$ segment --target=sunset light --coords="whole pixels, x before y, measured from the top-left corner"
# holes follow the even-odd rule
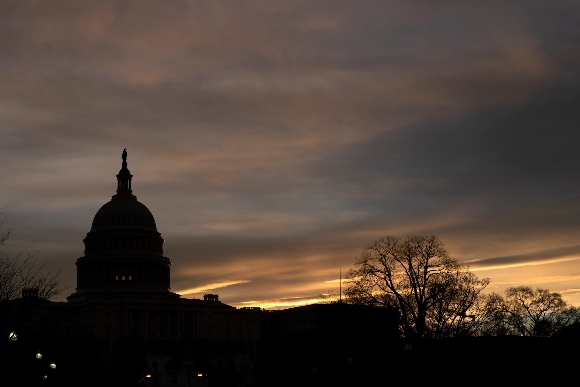
[[[227,304],[279,308],[319,301],[320,295],[339,291],[338,268],[346,275],[365,246],[382,236],[438,235],[454,257],[470,264],[474,273],[491,279],[490,288],[501,292],[503,282],[544,286],[580,306],[576,295],[580,228],[580,188],[576,153],[577,131],[575,43],[569,34],[576,29],[575,5],[529,5],[503,1],[456,8],[438,4],[420,5],[407,2],[321,4],[315,7],[307,1],[278,4],[264,1],[252,5],[207,2],[157,9],[156,5],[125,9],[114,0],[81,8],[65,1],[60,6],[44,4],[41,13],[33,2],[0,8],[5,46],[0,83],[3,140],[2,199],[6,227],[14,231],[5,249],[35,251],[35,259],[61,274],[63,285],[75,289],[75,259],[83,254],[82,242],[104,198],[111,195],[111,171],[119,169],[119,149],[129,149],[134,193],[152,212],[163,237],[163,252],[171,261],[171,289],[187,298],[201,298],[205,292],[217,293]],[[534,280],[547,268],[570,281],[538,283]]]
[[[5,385],[163,387],[378,386],[466,385],[483,375],[478,384],[560,386],[574,380],[577,363],[569,351],[580,344],[580,0],[499,0],[479,1],[359,0],[101,0],[1,0],[0,9],[0,355]]]

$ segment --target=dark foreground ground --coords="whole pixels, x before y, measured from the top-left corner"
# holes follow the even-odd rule
[[[544,339],[509,336],[496,337],[469,337],[432,341],[407,342],[403,340],[388,343],[377,341],[352,346],[336,344],[325,348],[310,347],[307,343],[296,342],[287,352],[279,352],[276,357],[269,359],[264,370],[264,385],[297,386],[361,386],[450,385],[454,386],[475,385],[537,385],[569,382],[577,379],[578,358],[577,351],[579,341],[575,338],[556,338]]]
[[[576,382],[577,373],[579,337],[572,332],[553,338],[545,339],[510,336],[490,337],[468,337],[431,341],[382,340],[377,333],[368,332],[346,338],[338,332],[319,332],[315,331],[287,342],[267,345],[249,357],[252,367],[239,371],[215,361],[216,355],[195,354],[195,362],[204,366],[209,375],[209,386],[362,386],[449,385],[453,386],[476,385],[535,385]],[[124,355],[121,366],[114,370],[108,369],[101,360],[95,345],[90,339],[65,348],[55,337],[40,333],[38,337],[17,344],[2,339],[0,351],[2,368],[0,385],[45,386],[139,386],[137,374],[144,372],[144,355],[136,348]],[[32,358],[35,343],[49,344],[51,348],[62,348],[45,354],[42,359]],[[58,365],[55,370],[48,369],[52,361]],[[178,370],[181,366],[177,361],[174,368]],[[45,373],[48,379],[41,379]]]

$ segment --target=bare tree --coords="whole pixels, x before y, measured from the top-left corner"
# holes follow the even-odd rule
[[[558,332],[564,327],[580,320],[580,309],[570,306],[564,301],[559,293],[552,293],[546,289],[538,288],[534,290],[528,286],[518,286],[506,289],[506,298],[494,292],[486,296],[483,306],[486,322],[483,328],[483,333],[492,333],[500,331],[506,333],[524,336],[543,337],[549,337]]]
[[[345,293],[347,302],[364,304],[383,307],[393,306],[399,309],[401,332],[407,337],[427,337],[438,338],[470,333],[475,325],[475,316],[474,310],[480,293],[489,283],[488,279],[479,279],[469,271],[468,267],[449,255],[442,241],[435,236],[416,236],[408,237],[404,240],[391,236],[385,236],[365,248],[355,262],[355,267],[347,273],[348,284]]]
[[[38,265],[33,259],[33,255],[26,251],[15,253],[0,251],[0,301],[10,300],[20,297],[23,288],[32,288],[38,290],[38,297],[45,299],[51,299],[65,289],[61,287],[59,276],[61,271],[55,272],[45,272],[45,264]],[[3,230],[4,221],[0,221],[0,246],[4,246],[11,236],[12,230]]]

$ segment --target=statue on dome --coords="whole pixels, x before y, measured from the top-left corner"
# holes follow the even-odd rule
[[[127,159],[127,152],[125,147],[124,150],[122,154],[122,158],[124,163],[126,163]]]

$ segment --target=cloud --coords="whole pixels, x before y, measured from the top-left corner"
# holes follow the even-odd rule
[[[503,269],[516,267],[529,266],[533,266],[551,264],[562,262],[575,261],[580,258],[574,257],[569,258],[560,258],[550,259],[542,261],[527,261],[519,263],[511,263],[495,266],[481,267],[477,267],[471,268],[471,271],[477,272],[481,271],[490,270]],[[536,282],[536,279],[531,280],[531,279],[527,282]]]
[[[477,268],[544,262],[551,268],[574,247],[580,215],[576,158],[580,44],[573,32],[580,14],[577,2],[492,1],[481,4],[399,1],[374,2],[322,1],[265,2],[177,1],[110,1],[89,4],[5,1],[0,4],[0,96],[2,185],[0,190],[14,234],[13,249],[26,248],[64,268],[64,281],[74,287],[74,259],[83,254],[82,240],[96,211],[114,194],[121,150],[128,147],[135,194],[154,214],[171,261],[174,289],[195,289],[239,277],[248,282],[220,288],[220,298],[230,301],[304,299],[329,291],[340,267],[348,267],[366,244],[383,235],[438,234],[455,256],[467,261],[485,257]]]
[[[189,295],[199,293],[212,291],[223,288],[239,284],[251,282],[246,280],[236,280],[234,281],[228,281],[216,283],[208,284],[199,287],[186,289],[176,290],[175,292],[182,295]]]

